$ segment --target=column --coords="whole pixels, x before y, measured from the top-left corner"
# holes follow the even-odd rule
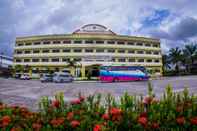
[[[85,77],[85,66],[82,66],[81,69],[81,75],[82,79],[85,79],[86,75]]]

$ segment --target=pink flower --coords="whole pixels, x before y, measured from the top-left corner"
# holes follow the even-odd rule
[[[80,122],[76,120],[72,120],[74,121],[70,121],[72,122],[70,123],[73,128],[75,128],[79,126],[80,124]]]
[[[79,99],[77,99],[70,102],[72,103],[70,104],[74,105],[81,104],[81,100]]]

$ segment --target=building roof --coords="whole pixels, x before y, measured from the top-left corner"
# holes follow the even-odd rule
[[[96,24],[89,24],[85,25],[78,29],[73,32],[73,34],[108,34],[109,36],[109,34],[113,35],[117,35],[116,34],[106,27],[102,25]]]

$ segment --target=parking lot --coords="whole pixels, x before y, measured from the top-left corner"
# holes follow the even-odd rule
[[[53,96],[58,92],[64,92],[65,98],[65,100],[70,100],[76,98],[80,91],[83,95],[87,96],[91,94],[101,93],[104,95],[109,93],[115,96],[116,97],[120,96],[124,94],[124,92],[127,92],[132,95],[133,94],[137,94],[137,95],[141,94],[146,95],[148,82],[147,81],[131,82],[104,83],[102,83],[98,81],[75,81],[72,83],[42,83],[38,80],[24,80],[8,79],[0,78],[0,100],[6,103],[11,104],[16,104],[23,105],[27,106],[31,108],[36,108],[38,100],[43,96],[47,96],[51,97]],[[158,80],[150,80],[150,81],[153,85],[156,96],[160,96],[167,85],[170,84],[173,86],[174,91],[181,91],[185,88],[183,87],[188,87],[191,93],[196,93],[197,95],[197,76],[184,76],[180,77],[165,77]]]

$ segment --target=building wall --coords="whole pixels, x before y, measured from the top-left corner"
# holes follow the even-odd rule
[[[96,64],[108,65],[115,64],[138,65],[144,66],[156,72],[162,73],[162,64],[160,42],[158,39],[154,39],[141,37],[137,37],[114,35],[100,35],[76,34],[71,34],[69,35],[53,35],[41,36],[25,37],[17,38],[16,41],[14,55],[14,65],[28,65],[31,69],[47,70],[46,69],[57,70],[55,69],[61,70],[65,68],[68,60],[77,60],[80,67],[83,77],[85,77],[84,74],[85,67]],[[74,70],[75,69],[71,69],[73,74]]]

